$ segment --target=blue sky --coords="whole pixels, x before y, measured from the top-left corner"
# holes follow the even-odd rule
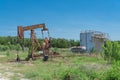
[[[62,38],[79,40],[79,37],[80,31],[87,30],[93,30],[109,33],[111,40],[120,40],[120,0],[0,0],[0,36],[16,36],[17,34],[17,26],[20,25],[24,26],[36,24],[45,23],[47,28],[49,28],[51,37],[58,38]],[[31,34],[27,32],[26,31],[25,36],[29,36]],[[39,35],[39,30],[38,29],[36,34]],[[40,37],[41,39],[41,36],[37,36]]]

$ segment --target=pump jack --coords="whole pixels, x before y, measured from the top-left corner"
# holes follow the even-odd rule
[[[33,61],[35,59],[34,56],[34,52],[36,49],[41,50],[43,51],[43,55],[49,54],[49,52],[48,53],[44,53],[47,52],[45,50],[47,49],[49,51],[49,50],[50,46],[49,48],[50,43],[46,43],[45,47],[47,45],[49,46],[47,48],[43,48],[44,47],[40,45],[38,40],[35,34],[34,30],[40,28],[42,28],[41,32],[42,30],[42,35],[44,38],[43,32],[46,31],[48,32],[48,38],[49,36],[49,31],[45,26],[45,24],[36,24],[38,25],[25,26],[26,27],[20,26],[18,26],[18,41],[20,42],[23,52],[24,50],[24,32],[27,31],[31,31],[30,36],[30,42],[28,56],[26,59],[27,60],[29,60],[31,57]]]

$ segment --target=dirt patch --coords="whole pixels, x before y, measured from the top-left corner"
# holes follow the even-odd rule
[[[105,70],[110,68],[110,66],[105,64],[101,64],[93,63],[87,63],[82,66],[82,67],[86,69],[91,69],[97,71],[102,69],[102,70],[106,69]]]
[[[24,75],[20,73],[15,72],[17,71],[15,67],[11,66],[15,64],[9,63],[0,63],[0,80],[11,80],[12,77],[16,77],[20,79],[21,80],[30,80],[25,78],[24,79]]]
[[[0,57],[6,57],[6,55],[0,55]]]
[[[3,76],[1,72],[0,75],[0,80],[10,80],[4,77]]]

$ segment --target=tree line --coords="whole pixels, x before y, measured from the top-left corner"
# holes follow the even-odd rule
[[[63,48],[68,48],[74,46],[79,46],[80,45],[80,41],[79,40],[75,40],[71,39],[70,40],[62,38],[53,38],[52,37],[51,42],[52,47]],[[0,44],[1,46],[5,46],[14,45],[14,46],[21,43],[18,42],[17,36],[14,37],[10,36],[5,37],[1,36],[0,39]],[[25,47],[29,47],[30,45],[30,39],[28,38],[24,38],[24,45]],[[39,39],[37,40],[41,43],[39,44],[42,44],[43,40],[44,39]]]

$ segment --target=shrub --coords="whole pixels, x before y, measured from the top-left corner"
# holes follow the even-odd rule
[[[118,43],[119,42],[113,42],[112,47],[112,55],[114,60],[116,61],[120,60],[120,47]]]
[[[88,70],[82,69],[76,68],[78,69],[70,69],[63,71],[61,76],[63,77],[60,79],[65,80],[94,80],[98,79],[98,73],[93,70]]]
[[[4,51],[9,50],[9,47],[7,45],[3,46],[5,45],[0,45],[0,51]]]
[[[120,47],[118,43],[119,42],[115,42],[107,41],[106,42],[103,48],[104,52],[103,50],[103,55],[104,59],[108,61],[110,63],[114,61],[116,61],[120,60]]]
[[[62,72],[61,73],[61,78],[59,79],[64,80],[88,80],[87,76],[78,69],[68,69]]]
[[[116,62],[115,62],[109,70],[103,74],[104,76],[102,80],[120,80],[120,61]]]
[[[8,50],[6,53],[6,56],[10,56],[10,52]]]
[[[20,45],[18,44],[17,44],[15,49],[18,51],[22,50],[21,49]]]
[[[0,51],[4,51],[11,50],[15,50],[20,51],[21,49],[21,48],[19,44],[15,45],[14,45],[8,44],[10,45],[0,45]]]

